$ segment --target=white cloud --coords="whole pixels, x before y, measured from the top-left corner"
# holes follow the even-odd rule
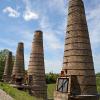
[[[38,14],[34,12],[29,9],[25,11],[23,15],[24,20],[29,21],[34,19],[38,19],[39,18]]]
[[[32,8],[31,10],[31,2],[28,0],[23,0],[23,1],[25,5],[25,10],[23,16],[24,20],[26,21],[35,20],[39,18],[39,15],[35,12],[34,12]]]
[[[20,13],[16,10],[9,6],[3,9],[4,14],[5,13],[8,13],[8,16],[11,17],[16,18],[20,16]]]

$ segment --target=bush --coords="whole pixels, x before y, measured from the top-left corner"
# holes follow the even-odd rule
[[[46,82],[47,84],[51,84],[56,83],[57,77],[58,79],[59,74],[49,73],[50,74],[46,74]]]

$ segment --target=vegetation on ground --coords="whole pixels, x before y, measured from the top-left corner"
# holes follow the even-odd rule
[[[28,92],[21,91],[17,89],[12,87],[9,85],[5,83],[0,82],[0,89],[2,89],[3,90],[16,100],[41,100],[43,99],[38,99],[34,97],[29,95]]]
[[[48,84],[48,90],[47,88],[48,93],[48,97],[49,99],[53,99],[55,87],[56,87],[56,84]]]
[[[17,89],[12,87],[8,84],[0,82],[0,89],[1,89],[7,93],[16,100],[41,100],[43,99],[36,98],[32,96],[29,95],[28,92],[21,91]],[[47,92],[48,90],[48,97],[49,99],[53,99],[53,95],[55,88],[55,84],[49,84],[48,87]]]
[[[100,95],[100,76],[97,75],[96,80],[97,85],[97,89]],[[99,75],[100,75],[100,74],[99,73]]]

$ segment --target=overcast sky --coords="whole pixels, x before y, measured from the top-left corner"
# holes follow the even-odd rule
[[[42,30],[44,33],[44,45],[45,63],[46,73],[49,72],[54,72],[59,73],[63,65],[63,59],[65,34],[67,22],[67,14],[68,0],[0,0],[0,50],[5,49],[5,48],[10,50],[15,54],[18,42],[24,42],[25,48],[25,65],[26,69],[28,68],[28,64],[30,55],[32,42],[35,29],[36,30]],[[86,14],[88,25],[91,43],[92,47],[94,62],[96,72],[100,72],[100,0],[82,0],[84,1]]]

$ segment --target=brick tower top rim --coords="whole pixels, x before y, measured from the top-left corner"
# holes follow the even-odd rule
[[[38,32],[40,33],[44,33],[40,30],[36,30],[35,33],[39,33]]]
[[[37,30],[33,33],[35,33],[34,36],[34,38],[40,38],[41,37],[42,39],[43,32],[41,30]]]
[[[78,2],[79,1],[83,2],[84,0],[67,0],[70,2],[71,1],[75,2],[76,1]]]
[[[10,50],[8,53],[9,55],[13,53],[11,52]]]
[[[85,1],[83,0],[75,0],[78,1]],[[67,0],[70,1],[76,1],[74,0]]]
[[[23,44],[21,45],[25,44],[23,42],[19,42],[18,44]]]
[[[24,49],[24,43],[23,42],[19,42],[17,47],[17,51]]]

